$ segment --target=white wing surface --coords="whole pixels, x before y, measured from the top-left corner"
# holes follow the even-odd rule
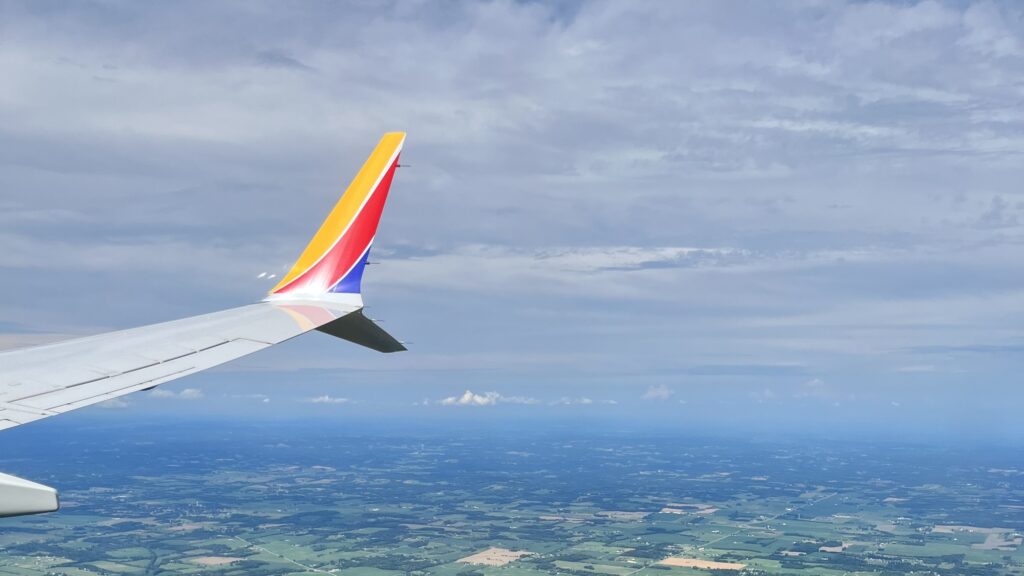
[[[313,302],[303,303],[265,302],[196,317],[25,349],[0,352],[0,430],[58,414],[142,390],[213,367],[263,349],[324,325],[360,308],[356,303]]]

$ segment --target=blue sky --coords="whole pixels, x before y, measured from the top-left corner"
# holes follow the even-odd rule
[[[411,345],[408,353],[386,357],[317,334],[211,372],[94,411],[97,416],[161,414],[432,415],[541,413],[562,419],[585,413],[734,425],[960,430],[1021,437],[1024,301],[1022,159],[1024,148],[1024,8],[1014,2],[520,2],[272,3],[0,2],[0,344],[10,346],[172,319],[258,300],[272,283],[257,276],[286,270],[383,131],[406,130],[410,136],[379,235],[364,285],[370,314]]]

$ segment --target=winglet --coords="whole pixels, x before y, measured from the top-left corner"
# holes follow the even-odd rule
[[[270,298],[315,298],[330,294],[360,294],[362,275],[399,159],[406,135],[402,131],[385,134],[291,270],[270,293]]]

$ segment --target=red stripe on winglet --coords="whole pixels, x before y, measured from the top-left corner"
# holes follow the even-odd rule
[[[397,156],[394,162],[385,174],[381,181],[341,240],[314,266],[276,293],[281,294],[303,292],[320,294],[329,291],[360,259],[375,235],[398,162]]]

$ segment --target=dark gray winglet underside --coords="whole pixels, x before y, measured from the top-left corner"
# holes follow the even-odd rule
[[[331,335],[380,352],[389,353],[407,350],[405,346],[377,325],[363,314],[362,310],[358,310],[317,328],[318,331]]]

